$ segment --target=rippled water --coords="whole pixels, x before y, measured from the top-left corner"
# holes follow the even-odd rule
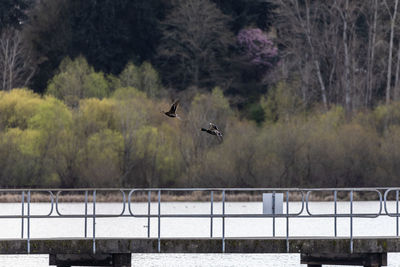
[[[299,254],[164,254],[132,254],[132,266],[252,266],[297,267],[301,266]],[[31,238],[56,237],[82,237],[84,232],[84,219],[56,219],[31,219]],[[105,218],[96,220],[96,237],[147,237],[147,218]],[[163,218],[161,222],[161,237],[208,237],[210,233],[210,219],[192,219]],[[225,228],[227,237],[259,237],[272,235],[272,219],[260,218],[253,219],[233,218],[227,218]],[[289,236],[333,236],[333,219],[315,219],[294,218],[289,220]],[[384,216],[374,219],[354,219],[354,236],[393,236],[397,233],[395,219]],[[0,255],[0,266],[48,266],[48,255]],[[210,212],[210,203],[184,202],[186,203],[161,203],[161,213],[202,213],[206,214]],[[21,220],[13,219],[1,219],[0,224],[0,238],[19,238],[21,234]],[[233,202],[226,204],[226,213],[262,213],[262,203],[249,202],[243,203]],[[358,213],[364,212],[375,213],[379,211],[379,202],[355,202],[353,212]],[[107,213],[119,214],[122,210],[122,205],[115,203],[97,203],[96,208],[96,214]],[[84,210],[84,205],[79,203],[60,204],[59,211],[64,214],[82,214]],[[315,202],[310,204],[310,213],[329,213],[333,211],[333,203]],[[20,204],[9,203],[0,205],[0,214],[20,214],[21,210]],[[338,236],[348,236],[350,227],[348,218],[338,219]],[[31,214],[47,214],[50,210],[50,204],[34,203],[31,208]],[[276,236],[286,236],[286,219],[276,219]],[[400,253],[388,253],[388,266],[395,267],[400,267]],[[137,214],[147,214],[147,204],[138,203],[132,205],[132,213]],[[221,219],[214,219],[213,236],[221,236]],[[150,227],[152,236],[157,237],[157,218],[152,218]],[[289,207],[289,212],[298,212],[302,204],[293,202]],[[338,212],[348,212],[349,206],[344,203],[339,203]],[[88,236],[92,235],[93,220],[88,219]],[[214,214],[221,212],[221,203],[214,203]],[[152,213],[157,214],[157,203],[152,203],[151,207]],[[391,213],[395,211],[393,203],[389,203],[388,207]],[[88,206],[90,212],[93,206]],[[26,220],[25,222],[25,237],[26,235]]]

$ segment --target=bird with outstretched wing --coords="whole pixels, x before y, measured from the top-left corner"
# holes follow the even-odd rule
[[[208,134],[215,135],[218,139],[220,141],[224,140],[223,139],[223,135],[221,131],[220,131],[216,125],[210,122],[210,127],[208,129],[202,128],[201,127],[201,131],[204,131],[208,133]]]
[[[163,113],[169,117],[176,118],[180,119],[179,115],[176,112],[179,102],[179,100],[176,100],[172,105],[169,111],[163,111]]]

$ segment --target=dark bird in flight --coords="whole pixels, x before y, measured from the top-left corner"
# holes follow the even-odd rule
[[[176,100],[172,105],[169,111],[166,111],[168,112],[163,111],[164,114],[170,117],[175,118],[175,117],[179,119],[180,119],[180,118],[176,112],[179,102],[179,100]]]
[[[204,131],[212,135],[214,135],[219,139],[217,140],[222,141],[223,137],[223,134],[222,133],[215,124],[211,123],[210,124],[209,122],[210,126],[208,129],[202,128],[201,127],[201,131]]]

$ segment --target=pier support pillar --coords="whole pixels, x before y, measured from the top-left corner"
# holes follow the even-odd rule
[[[100,266],[123,267],[131,267],[131,253],[116,253],[114,254],[94,254],[96,255],[88,254],[49,254],[49,265],[55,265],[58,267],[83,266]]]
[[[113,267],[131,267],[131,254],[129,253],[120,253],[118,254],[112,254],[113,260]]]
[[[361,265],[365,267],[376,267],[387,266],[387,253],[351,253],[345,254],[323,253],[314,254],[301,254],[301,264],[307,264],[308,267],[319,267],[323,264],[332,265]]]

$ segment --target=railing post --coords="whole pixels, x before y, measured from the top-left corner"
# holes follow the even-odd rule
[[[95,235],[95,229],[96,221],[95,223],[96,215],[96,190],[94,190],[93,193],[93,254],[97,253],[96,252]]]
[[[289,253],[289,191],[287,191],[286,194],[286,241],[287,253]]]
[[[222,193],[222,252],[225,253],[225,190],[223,190]]]
[[[88,192],[86,189],[85,194],[85,213],[84,224],[85,222],[84,229],[84,237],[87,238],[87,210],[88,212],[87,208],[88,209],[87,205],[88,203],[87,204],[88,200]]]
[[[399,190],[396,190],[396,236],[399,236]]]
[[[213,191],[211,191],[210,200],[211,204],[210,211],[210,238],[214,237],[213,236]]]
[[[151,206],[151,192],[149,189],[148,194],[148,231],[147,235],[149,239],[150,237],[150,220],[151,208],[150,204]]]
[[[27,199],[27,231],[27,251],[29,255],[30,253],[30,206],[31,196],[31,192],[29,189]]]
[[[275,237],[275,191],[273,191],[272,198],[272,215],[273,217],[272,216],[273,224],[273,237]]]
[[[350,193],[350,252],[353,253],[353,190],[351,190]]]
[[[24,204],[25,192],[23,191],[22,190],[21,201],[22,208],[21,213],[21,239],[23,239],[24,235]]]
[[[334,236],[337,237],[337,190],[335,190],[334,193]]]
[[[160,254],[160,219],[161,209],[160,205],[161,201],[161,192],[162,191],[158,190],[158,251]]]

